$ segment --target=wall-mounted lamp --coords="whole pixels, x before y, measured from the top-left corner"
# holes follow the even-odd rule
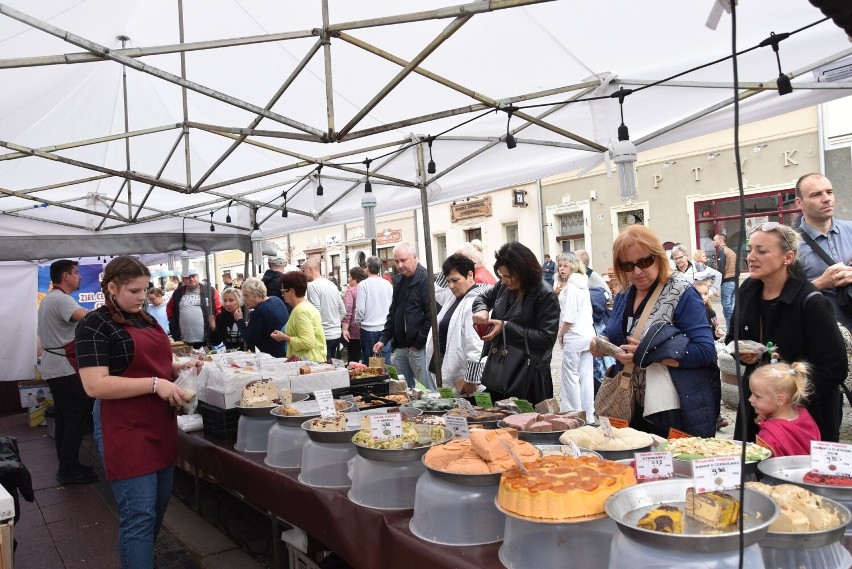
[[[767,144],[762,144],[764,145],[759,145],[754,147],[753,152],[755,153],[759,153],[761,152],[763,148],[764,148],[769,145]]]
[[[676,161],[667,161],[663,163],[662,167],[665,169],[666,169],[673,165],[677,163]]]
[[[715,160],[719,155],[720,157],[720,153],[716,152],[714,152],[707,155],[707,160],[710,161]]]

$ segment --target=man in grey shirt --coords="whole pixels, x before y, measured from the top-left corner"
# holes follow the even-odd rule
[[[320,267],[319,257],[311,257],[302,263],[301,268],[308,282],[307,293],[307,300],[316,307],[320,313],[327,346],[327,359],[337,357],[337,351],[339,347],[342,333],[341,326],[342,317],[347,313],[339,289],[330,281],[323,276]]]
[[[80,288],[81,278],[76,261],[64,259],[53,262],[49,270],[53,289],[41,300],[38,315],[38,335],[44,351],[40,368],[41,375],[49,384],[53,398],[56,423],[55,428],[55,442],[59,463],[57,479],[61,484],[81,484],[93,482],[97,479],[92,469],[81,464],[79,460],[79,449],[91,417],[93,401],[86,394],[76,368],[76,355],[74,340],[77,323],[87,313],[70,294]]]
[[[797,257],[811,282],[831,301],[838,321],[852,332],[852,319],[841,311],[837,304],[837,287],[852,283],[852,269],[849,265],[852,260],[852,222],[834,219],[835,195],[831,181],[821,174],[811,173],[803,176],[796,182],[796,206],[802,209],[801,231],[806,233],[836,262],[829,266],[803,239],[800,244]]]
[[[196,349],[205,346],[209,337],[209,316],[215,316],[220,312],[222,307],[218,291],[206,284],[200,284],[197,269],[190,268],[187,274],[182,277],[182,286],[177,289],[169,300],[167,306],[170,334],[175,341],[180,340]]]

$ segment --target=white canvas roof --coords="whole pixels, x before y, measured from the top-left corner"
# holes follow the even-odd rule
[[[731,16],[724,13],[715,32],[704,25],[715,2],[608,0],[592,2],[479,1],[464,5],[432,0],[406,4],[389,0],[272,2],[265,0],[49,0],[0,0],[0,233],[0,260],[127,252],[153,253],[178,249],[185,230],[191,249],[247,248],[254,208],[265,238],[307,227],[360,219],[366,158],[380,214],[419,205],[423,183],[430,201],[449,200],[601,162],[620,125],[618,101],[570,102],[643,86],[724,57],[731,53]],[[757,48],[739,57],[739,81],[745,86],[740,121],[749,122],[850,94],[850,80],[817,84],[812,71],[850,57],[852,47],[843,31],[829,20],[794,34],[779,44],[782,71],[793,75],[794,92],[779,98],[774,83],[778,70],[772,47]],[[623,117],[640,151],[732,126],[732,63],[725,61],[626,96]],[[794,32],[824,17],[805,0],[743,0],[737,9],[737,48],[752,48],[774,33]],[[519,143],[513,151],[506,148],[507,112],[496,111],[509,105],[543,104],[516,112],[509,125]],[[437,173],[419,172],[429,158],[427,146],[411,144],[440,134],[431,147]],[[322,163],[323,196],[317,197],[316,164]],[[284,189],[289,217],[281,217]]]

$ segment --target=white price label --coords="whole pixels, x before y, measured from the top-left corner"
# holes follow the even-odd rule
[[[811,471],[815,473],[834,476],[852,477],[852,445],[848,444],[820,441],[811,441]]]
[[[403,431],[402,427],[401,414],[395,413],[393,414],[369,415],[372,440],[382,440],[402,437]]]
[[[455,400],[458,408],[463,411],[468,412],[473,412],[474,408],[472,404],[466,399],[462,398],[456,398]]]
[[[697,493],[735,489],[740,487],[742,464],[739,456],[729,456],[727,457],[712,457],[692,460],[693,485]]]
[[[318,404],[321,417],[325,419],[333,418],[337,413],[334,402],[332,391],[328,389],[326,390],[319,390],[314,392],[314,396]]]
[[[466,417],[448,415],[444,417],[446,428],[452,432],[455,439],[469,439],[469,429],[467,419]]]
[[[610,422],[608,417],[599,416],[598,419],[599,423],[599,427],[601,431],[606,438],[610,440],[614,440],[615,436]]]
[[[648,481],[672,478],[674,476],[673,467],[672,452],[660,451],[658,452],[640,452],[634,453],[636,475],[637,481]]]

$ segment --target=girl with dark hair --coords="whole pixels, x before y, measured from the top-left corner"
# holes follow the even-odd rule
[[[106,478],[111,481],[119,513],[119,551],[123,568],[150,568],[153,564],[153,548],[171,493],[174,467],[177,456],[177,426],[175,410],[185,403],[185,393],[172,382],[183,368],[201,366],[202,362],[173,363],[170,342],[164,331],[143,308],[151,272],[137,258],[120,255],[105,266],[102,283],[104,305],[88,313],[80,322],[76,331],[76,349],[82,383],[89,396],[97,399],[94,412],[96,438],[106,471]]]
[[[553,391],[550,363],[559,325],[560,308],[557,296],[542,279],[542,266],[530,249],[518,242],[510,242],[502,246],[496,254],[495,272],[499,281],[497,285],[481,294],[474,300],[472,308],[474,325],[488,325],[488,332],[482,336],[485,343],[482,355],[489,357],[482,374],[482,382],[493,397],[516,396],[536,403],[552,397]],[[509,369],[510,348],[515,348],[510,352],[523,354],[522,362],[529,360],[530,364],[518,370]],[[511,376],[516,371],[523,371],[524,379],[516,383]]]

